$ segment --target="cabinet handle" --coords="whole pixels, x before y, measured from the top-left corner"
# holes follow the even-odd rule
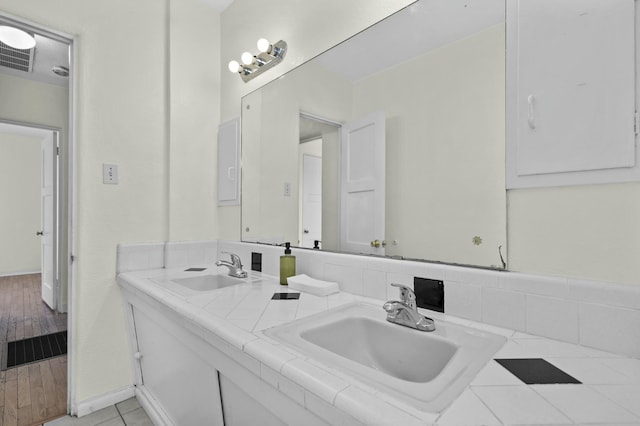
[[[534,110],[535,96],[533,95],[529,95],[527,100],[528,104],[528,124],[531,130],[535,130],[536,126],[535,121]]]

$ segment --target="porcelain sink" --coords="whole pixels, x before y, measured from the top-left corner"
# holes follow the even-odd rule
[[[200,276],[189,277],[187,278],[173,279],[172,282],[191,290],[200,292],[205,291],[209,291],[231,286],[245,282],[243,280],[225,275],[198,275]]]
[[[457,351],[457,346],[451,342],[440,338],[421,338],[429,336],[419,336],[411,329],[399,326],[391,327],[384,323],[364,317],[351,317],[339,319],[334,322],[304,331],[300,334],[301,338],[333,353],[396,378],[413,382],[427,382],[436,377],[444,368]],[[424,357],[429,353],[429,363],[424,363]]]
[[[381,391],[389,393],[425,411],[439,412],[448,406],[464,389],[502,346],[507,339],[494,334],[436,319],[436,330],[432,332],[423,332],[388,322],[383,307],[361,302],[350,304],[266,330],[264,334],[300,352],[305,357],[314,359],[343,374],[353,377]]]

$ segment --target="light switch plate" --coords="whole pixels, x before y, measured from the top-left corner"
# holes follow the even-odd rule
[[[118,184],[118,166],[113,164],[103,164],[103,184]]]

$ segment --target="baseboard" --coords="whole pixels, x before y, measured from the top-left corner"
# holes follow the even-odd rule
[[[12,272],[0,273],[0,277],[6,277],[17,276],[26,275],[39,274],[41,273],[40,269],[35,271],[18,271]]]
[[[152,421],[155,426],[174,426],[174,424],[168,417],[162,408],[153,397],[149,394],[144,385],[135,387],[135,395],[138,401]]]
[[[102,395],[81,401],[75,404],[75,413],[71,413],[78,417],[82,417],[98,410],[111,406],[135,396],[135,389],[133,385],[124,388],[109,392]]]

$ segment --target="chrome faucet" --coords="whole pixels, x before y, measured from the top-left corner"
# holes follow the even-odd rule
[[[387,321],[416,329],[422,331],[435,331],[435,325],[433,319],[421,315],[417,310],[416,299],[415,294],[412,289],[404,285],[392,283],[391,285],[399,288],[400,294],[400,301],[389,301],[384,304],[383,308],[387,313]]]
[[[217,266],[225,266],[229,268],[229,276],[240,278],[247,278],[247,272],[242,269],[242,265],[240,257],[234,253],[223,251],[222,254],[229,254],[231,258],[231,262],[222,260],[218,260],[216,263]]]

